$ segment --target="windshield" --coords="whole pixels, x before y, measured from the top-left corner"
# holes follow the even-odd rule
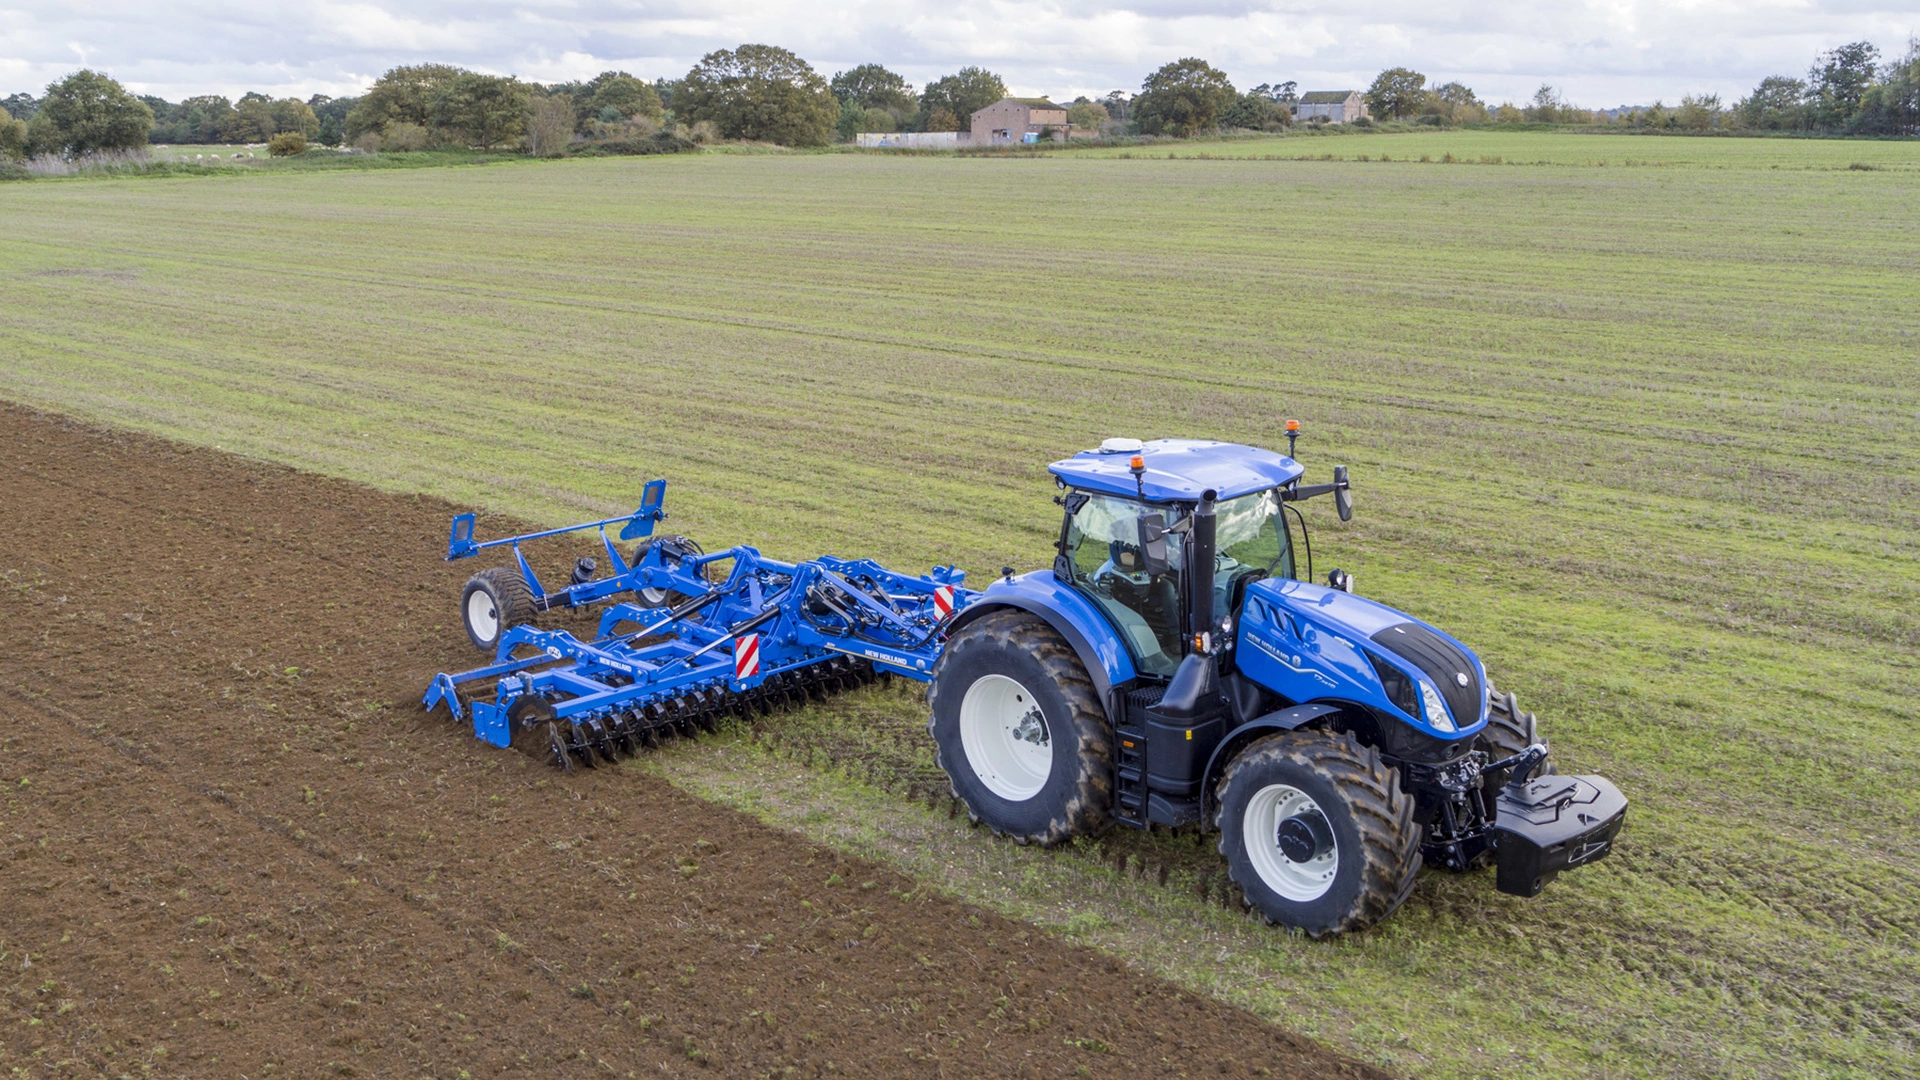
[[[1171,506],[1146,506],[1137,501],[1091,494],[1068,521],[1065,552],[1073,568],[1073,583],[1102,608],[1128,645],[1138,670],[1146,674],[1171,676],[1184,652],[1182,645],[1186,590],[1181,571],[1184,555],[1183,534],[1167,533],[1168,566],[1164,573],[1148,574],[1140,556],[1137,520],[1142,512],[1163,514],[1170,525],[1185,514]],[[1245,583],[1266,575],[1293,576],[1292,550],[1275,491],[1265,491],[1223,502],[1216,506],[1215,611],[1222,616],[1233,612]]]

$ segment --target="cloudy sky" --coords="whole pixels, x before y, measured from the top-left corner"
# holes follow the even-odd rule
[[[1866,39],[1892,53],[1920,28],[1920,0],[1350,0],[1334,4],[1295,0],[1135,0],[850,0],[834,5],[783,4],[766,0],[313,0],[300,4],[203,0],[0,0],[0,96],[22,90],[38,94],[49,81],[83,65],[105,70],[137,90],[174,100],[199,93],[352,94],[393,65],[435,60],[545,82],[619,68],[644,77],[679,76],[704,52],[748,41],[783,45],[827,75],[862,62],[881,61],[917,84],[974,63],[998,72],[1016,93],[1065,96],[1137,88],[1146,72],[1188,54],[1209,60],[1242,87],[1293,79],[1304,89],[1362,88],[1383,67],[1409,65],[1438,82],[1459,79],[1491,101],[1526,99],[1543,80],[1560,87],[1568,100],[1591,108],[1674,99],[1685,93],[1716,92],[1731,101],[1770,73],[1803,74],[1816,52],[1850,41]]]

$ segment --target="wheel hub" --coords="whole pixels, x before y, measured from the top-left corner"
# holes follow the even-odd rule
[[[1327,817],[1311,795],[1286,783],[1275,783],[1254,792],[1245,809],[1242,824],[1242,839],[1251,866],[1265,885],[1288,902],[1310,902],[1326,894],[1332,886],[1340,865],[1340,850]]]
[[[1276,834],[1277,845],[1283,855],[1292,863],[1306,863],[1321,857],[1332,847],[1333,839],[1331,828],[1323,814],[1315,809],[1286,818],[1279,824]]]
[[[962,745],[969,766],[984,786],[995,795],[1012,802],[1024,802],[1040,794],[1052,772],[1053,755],[1050,736],[1042,711],[1032,693],[1019,682],[1004,675],[990,674],[977,679],[967,690],[961,704],[959,722]]]

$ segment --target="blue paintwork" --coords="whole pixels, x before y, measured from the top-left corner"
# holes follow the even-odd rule
[[[965,616],[956,621],[956,628],[998,606],[1010,606],[1030,611],[1044,618],[1073,645],[1096,684],[1096,689],[1103,699],[1109,687],[1133,680],[1138,675],[1131,656],[1110,623],[1090,599],[1056,579],[1051,571],[1037,571],[995,581],[976,598]]]
[[[1086,491],[1131,498],[1143,493],[1148,502],[1197,501],[1204,490],[1213,489],[1220,501],[1285,485],[1301,476],[1304,468],[1288,456],[1244,445],[1210,441],[1166,439],[1146,442],[1140,453],[1145,469],[1138,488],[1130,468],[1132,453],[1089,450],[1049,465],[1049,471],[1068,485]]]
[[[1249,586],[1239,618],[1235,663],[1244,674],[1291,701],[1341,700],[1365,705],[1400,719],[1430,736],[1449,740],[1472,737],[1484,727],[1487,715],[1486,678],[1483,665],[1471,649],[1461,648],[1473,661],[1482,691],[1478,716],[1454,719],[1451,727],[1436,726],[1429,717],[1408,715],[1388,699],[1362,648],[1406,672],[1417,683],[1428,677],[1395,654],[1372,645],[1367,639],[1388,627],[1410,623],[1427,624],[1377,602],[1323,586],[1292,580],[1266,579]]]
[[[518,569],[535,599],[549,607],[576,607],[640,588],[646,583],[636,567],[630,567],[607,535],[607,526],[621,524],[620,539],[631,540],[651,536],[656,522],[665,518],[664,499],[667,481],[658,478],[644,485],[642,502],[633,514],[481,542],[475,540],[476,513],[458,514],[452,519],[446,561],[456,561],[495,547],[510,546]],[[548,593],[522,552],[521,543],[590,529],[597,529],[612,571],[612,576]]]
[[[676,620],[667,610],[620,602],[606,610],[594,640],[582,642],[569,632],[520,624],[503,632],[493,663],[464,673],[436,675],[422,699],[428,710],[444,703],[457,720],[464,718],[459,688],[492,683],[493,701],[474,700],[470,716],[476,736],[498,747],[511,743],[506,710],[518,697],[532,693],[550,699],[556,719],[576,724],[654,707],[675,710],[701,694],[750,692],[773,677],[845,656],[863,658],[880,670],[928,681],[952,621],[978,594],[963,587],[964,572],[941,566],[918,578],[894,573],[869,560],[845,560],[828,556],[794,565],[770,559],[744,545],[666,565],[655,547],[620,579],[592,583],[610,593],[646,586],[712,598],[712,602]],[[758,670],[741,677],[735,664],[734,644],[750,633],[757,636]],[[730,566],[725,582],[715,586],[700,571],[722,562]],[[840,613],[813,611],[809,591],[838,605]]]

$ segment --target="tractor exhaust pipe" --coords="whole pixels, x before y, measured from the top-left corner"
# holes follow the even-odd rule
[[[1210,489],[1203,491],[1193,514],[1193,527],[1190,537],[1191,551],[1190,564],[1191,622],[1190,631],[1193,636],[1193,651],[1210,654],[1214,651],[1211,636],[1214,619],[1214,593],[1213,584],[1216,548],[1216,491]]]
[[[1216,546],[1215,490],[1204,490],[1192,516],[1192,526],[1187,539],[1187,584],[1190,600],[1189,648],[1155,711],[1170,719],[1191,719],[1208,715],[1215,707],[1220,695],[1217,671],[1213,658],[1218,644],[1213,640],[1214,604],[1213,584]]]

